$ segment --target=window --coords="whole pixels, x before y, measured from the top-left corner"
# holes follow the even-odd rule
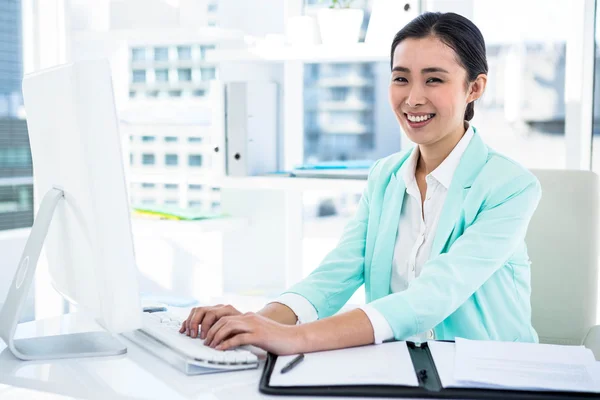
[[[154,59],[157,61],[168,61],[169,59],[168,48],[166,47],[158,47],[154,49]]]
[[[204,185],[196,184],[189,184],[188,187],[189,190],[202,190],[203,186]]]
[[[152,198],[144,198],[141,200],[141,204],[144,205],[152,205],[156,204],[156,200]]]
[[[134,141],[134,137],[135,136],[131,135],[129,137],[130,142],[133,142]]]
[[[220,207],[220,202],[212,202],[211,207],[213,211],[218,211],[218,210]]]
[[[166,154],[165,157],[165,165],[170,166],[177,166],[178,164],[178,155],[176,154]]]
[[[130,165],[133,165],[134,163],[134,154],[132,153],[130,153],[129,161]]]
[[[153,136],[142,136],[141,138],[143,143],[144,142],[148,143],[150,142],[154,142],[156,138]]]
[[[179,186],[178,184],[166,183],[168,184],[164,184],[164,188],[168,190],[175,190],[179,188]]]
[[[341,102],[346,101],[349,92],[349,88],[343,87],[345,88],[340,88],[336,87],[331,89],[331,99],[334,101],[339,101]]]
[[[384,157],[400,150],[400,136],[398,124],[388,102],[387,96],[381,94],[373,102],[370,96],[374,87],[385,88],[389,87],[389,63],[381,62],[371,63],[328,63],[314,64],[304,72],[304,152],[305,162],[376,159]],[[354,78],[360,74],[365,75],[358,81]],[[330,102],[341,103],[333,108]],[[360,103],[360,108],[356,108],[356,103]]]
[[[164,139],[165,142],[169,143],[173,143],[178,141],[178,137],[172,136],[166,136]]]
[[[155,165],[155,155],[153,154],[145,153],[143,154],[142,155],[142,164],[145,165]]]
[[[191,60],[191,47],[189,46],[178,46],[177,49],[178,59],[181,60]]]
[[[142,184],[141,182],[141,187],[145,189],[151,189],[156,187],[157,186],[153,183],[151,183],[143,182]]]
[[[208,12],[211,13],[215,13],[218,9],[218,4],[214,2],[212,2],[208,4]]]
[[[146,94],[147,97],[158,97],[159,92],[156,90],[150,90],[152,91],[148,91]]]
[[[136,95],[136,91],[129,91],[129,96],[130,98],[134,98]]]
[[[137,83],[142,83],[146,82],[146,70],[139,70],[137,69],[132,71],[132,82]]]
[[[191,69],[189,68],[181,68],[179,69],[178,70],[178,77],[179,81],[191,81]]]
[[[132,48],[131,51],[131,57],[132,61],[142,61],[146,60],[146,49],[144,48]]]
[[[196,200],[192,200],[188,202],[188,206],[191,207],[201,207],[202,205],[202,201]]]
[[[180,90],[171,90],[168,93],[170,98],[171,97],[181,97],[182,93],[182,91]]]
[[[218,187],[213,187],[212,190],[214,192],[220,192],[221,189]]]
[[[188,137],[188,142],[191,143],[201,143],[203,141],[202,137]]]
[[[202,68],[200,69],[201,75],[201,80],[204,81],[211,80],[215,79],[216,75],[216,72],[215,68]]]
[[[206,92],[205,90],[194,90],[193,92],[193,96],[196,97],[201,97],[205,96]]]
[[[208,52],[215,49],[215,46],[213,45],[204,45],[200,47],[201,59],[205,61],[206,57],[207,52]]]
[[[33,194],[33,185],[29,184],[22,184],[14,185],[8,182],[5,184],[0,184],[0,230],[4,230],[11,229],[29,227],[33,224],[33,214],[32,210]],[[2,168],[4,173],[6,169]]]
[[[169,76],[168,69],[155,69],[155,78],[156,82],[168,82],[169,80]]]
[[[188,162],[189,166],[198,167],[202,166],[202,155],[189,155],[188,160]]]
[[[178,206],[179,204],[179,200],[175,199],[168,199],[164,201],[164,205],[173,206]]]

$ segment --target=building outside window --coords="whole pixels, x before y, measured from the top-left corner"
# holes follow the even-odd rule
[[[189,68],[181,68],[179,69],[178,70],[178,80],[181,81],[191,81],[192,77],[191,76],[191,69]]]
[[[188,187],[189,190],[202,190],[203,186],[204,185],[196,184],[189,184]]]
[[[215,46],[213,45],[202,45],[201,47],[200,45],[200,50],[201,60],[205,60],[207,52],[208,52],[215,49]]]
[[[201,167],[202,165],[202,155],[189,155],[188,160],[189,167],[190,166],[197,167]]]
[[[154,60],[157,61],[168,61],[169,59],[168,48],[166,47],[158,47],[154,48]]]
[[[142,155],[142,164],[145,165],[155,165],[155,155],[153,154],[145,153],[143,154]]]
[[[131,51],[131,55],[132,61],[145,61],[146,59],[146,49],[144,48],[132,48]]]
[[[164,139],[165,142],[169,143],[173,143],[178,141],[178,137],[172,136],[166,136]]]
[[[178,155],[176,154],[166,154],[165,157],[165,165],[170,166],[177,166],[178,164]]]
[[[151,142],[155,142],[155,139],[157,139],[153,136],[149,136],[145,135],[141,137],[143,143],[144,142],[148,143]]]
[[[136,83],[145,83],[146,81],[146,70],[133,70],[132,79],[133,82]]]
[[[178,59],[181,60],[191,60],[191,47],[189,46],[178,46],[177,49]]]
[[[155,69],[155,78],[156,82],[168,82],[169,80],[169,76],[168,69]]]
[[[202,68],[200,69],[201,75],[201,80],[203,81],[212,80],[216,78],[216,69],[214,68]]]

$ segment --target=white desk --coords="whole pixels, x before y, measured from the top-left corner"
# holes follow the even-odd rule
[[[63,360],[40,362],[24,362],[15,358],[0,339],[0,384],[52,393],[80,399],[167,399],[171,400],[188,399],[212,400],[295,399],[307,399],[307,397],[267,396],[257,391],[263,364],[254,370],[195,376],[187,376],[127,340],[123,339],[128,344],[128,354],[121,356]],[[34,336],[99,330],[97,324],[80,314],[69,314],[61,317],[27,323],[20,326],[16,336],[22,338]]]

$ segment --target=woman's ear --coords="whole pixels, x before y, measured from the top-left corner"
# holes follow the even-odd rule
[[[470,82],[469,87],[469,95],[467,101],[467,103],[477,100],[482,96],[485,90],[487,83],[487,74],[479,74],[474,81]]]

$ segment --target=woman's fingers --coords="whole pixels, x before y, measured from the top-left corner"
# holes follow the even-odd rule
[[[201,339],[204,339],[211,328],[218,320],[226,316],[242,314],[231,305],[223,305],[219,304],[219,305],[208,307],[197,307],[192,309],[188,318],[183,322],[179,332],[195,338],[199,335]]]

